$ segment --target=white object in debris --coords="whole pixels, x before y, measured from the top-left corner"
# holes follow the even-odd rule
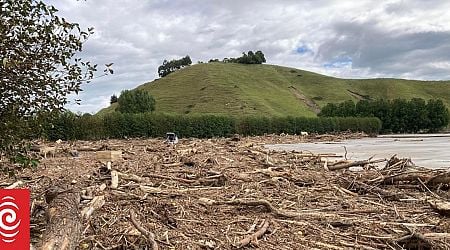
[[[176,134],[171,132],[167,132],[169,133],[166,133],[166,142],[170,144],[174,144],[178,143],[178,138]]]
[[[308,134],[308,132],[301,131],[301,135],[303,136],[307,136]]]

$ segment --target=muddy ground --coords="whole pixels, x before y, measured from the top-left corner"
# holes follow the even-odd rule
[[[212,139],[184,139],[175,145],[168,145],[161,139],[112,140],[91,142],[78,141],[74,142],[46,143],[58,148],[56,155],[42,160],[38,168],[19,170],[13,178],[4,173],[0,180],[2,188],[21,180],[18,186],[30,188],[32,205],[31,231],[32,243],[36,244],[48,228],[47,217],[47,204],[44,197],[48,190],[62,187],[81,195],[79,212],[92,205],[94,200],[104,200],[88,219],[80,217],[82,228],[78,249],[151,249],[152,235],[159,249],[232,249],[236,248],[287,249],[450,249],[449,229],[448,174],[445,170],[433,170],[418,168],[406,159],[391,158],[383,168],[372,168],[371,161],[352,163],[361,170],[355,171],[349,170],[350,161],[335,162],[333,154],[318,155],[313,152],[286,151],[274,152],[262,146],[267,143],[295,143],[313,141],[333,141],[364,136],[360,135],[323,136],[311,135],[307,136],[276,136]],[[109,170],[107,163],[96,160],[96,150],[122,150],[122,159],[113,161]],[[111,186],[113,176],[118,176],[118,183]],[[71,150],[77,150],[78,156],[74,157],[69,154]],[[134,225],[131,218],[132,213],[135,218]]]

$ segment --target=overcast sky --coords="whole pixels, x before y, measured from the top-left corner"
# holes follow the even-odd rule
[[[206,61],[211,58],[238,57],[243,51],[261,50],[265,53],[268,63],[304,69],[338,77],[357,78],[390,77],[413,79],[428,79],[449,80],[450,74],[450,1],[432,0],[355,1],[351,0],[191,0],[91,0],[84,1],[69,0],[45,0],[60,10],[59,14],[72,22],[80,23],[84,28],[95,27],[95,34],[85,44],[82,57],[100,65],[114,61],[114,75],[97,79],[83,87],[84,91],[77,97],[82,99],[82,105],[69,105],[70,110],[93,113],[108,105],[110,96],[152,80],[157,77],[157,68],[164,59],[172,59],[190,55],[193,62]]]

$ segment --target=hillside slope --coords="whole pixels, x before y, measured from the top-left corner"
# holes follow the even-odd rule
[[[259,115],[282,116],[286,115],[303,116],[315,116],[322,106],[330,102],[339,102],[347,100],[373,99],[382,98],[386,99],[401,98],[409,99],[416,97],[425,99],[438,98],[442,99],[446,105],[450,107],[450,81],[423,81],[392,79],[341,79],[296,69],[272,65],[254,65],[215,63],[194,65],[171,74],[166,77],[142,85],[137,88],[149,91],[156,99],[156,112],[192,114],[200,113],[242,115]],[[100,110],[99,115],[114,111],[114,106]]]

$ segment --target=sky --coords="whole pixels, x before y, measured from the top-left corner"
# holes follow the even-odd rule
[[[365,78],[388,77],[429,80],[450,80],[450,74],[450,1],[432,0],[403,0],[373,1],[357,0],[150,0],[44,0],[59,10],[58,15],[85,28],[94,27],[94,33],[85,44],[80,57],[100,65],[113,62],[114,75],[98,78],[83,86],[83,91],[76,98],[82,100],[81,105],[69,104],[68,108],[73,111],[94,113],[109,105],[110,96],[126,89],[131,89],[157,78],[157,68],[164,59],[175,59],[189,55],[194,63],[198,61],[207,61],[212,58],[238,57],[246,50],[262,50],[269,64],[288,66],[343,78]]]

